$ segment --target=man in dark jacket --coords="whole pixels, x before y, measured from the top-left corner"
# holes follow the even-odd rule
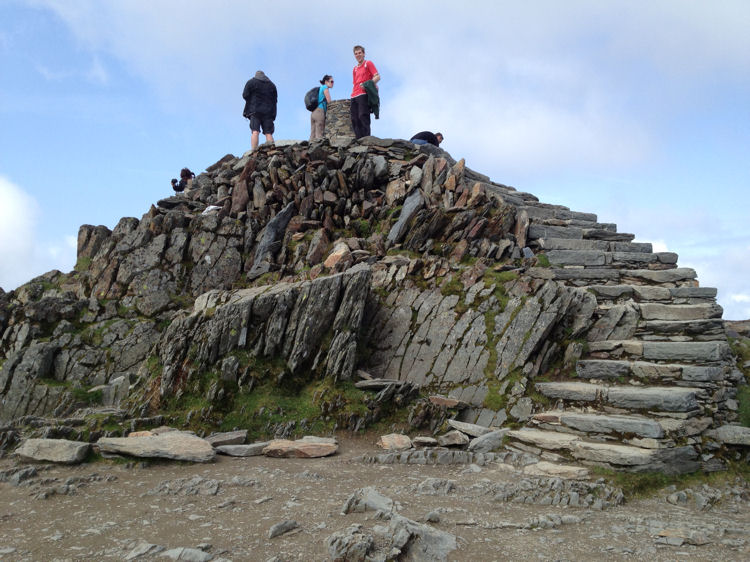
[[[250,120],[251,138],[251,149],[256,150],[259,144],[259,135],[261,128],[266,138],[266,143],[273,143],[274,122],[277,112],[277,90],[274,84],[260,69],[246,84],[243,91],[243,97],[246,101],[243,115]]]
[[[434,134],[428,131],[423,131],[416,134],[409,140],[415,144],[431,144],[438,147],[443,140],[443,135],[439,132]]]

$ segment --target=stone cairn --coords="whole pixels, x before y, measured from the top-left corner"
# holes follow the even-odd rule
[[[240,348],[252,356],[279,358],[291,376],[335,375],[350,379],[358,366],[371,371],[376,378],[406,382],[426,393],[449,395],[410,417],[427,422],[432,406],[446,416],[485,426],[527,426],[507,433],[516,450],[625,470],[682,472],[720,467],[713,455],[724,445],[750,445],[750,435],[737,425],[736,388],[743,376],[733,362],[714,289],[699,287],[694,270],[678,267],[676,253],[658,252],[591,214],[540,202],[535,196],[489,180],[437,147],[374,137],[352,140],[347,100],[332,101],[324,140],[261,148],[239,158],[229,154],[197,176],[188,192],[161,200],[140,219],[123,218],[114,229],[85,225],[80,228],[76,272],[50,272],[9,293],[0,292],[0,422],[7,424],[25,416],[68,416],[78,404],[68,386],[78,384],[98,393],[103,406],[136,405],[130,415],[159,416],[159,397],[184,392],[198,372],[218,372],[205,391],[211,407],[195,414],[209,418],[233,389],[251,384],[252,374],[233,354]],[[369,348],[369,358],[357,357],[359,348]]]

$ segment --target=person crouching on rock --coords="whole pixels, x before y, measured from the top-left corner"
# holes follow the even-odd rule
[[[439,132],[434,134],[429,131],[423,131],[416,134],[410,139],[410,142],[420,145],[431,144],[435,146],[439,146],[439,145],[444,139],[443,135]]]
[[[174,177],[171,181],[171,185],[175,192],[183,192],[187,188],[192,187],[192,181],[195,176],[188,168],[183,168],[180,173],[180,180],[174,179]]]

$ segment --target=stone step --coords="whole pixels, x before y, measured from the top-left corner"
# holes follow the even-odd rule
[[[576,362],[576,373],[581,379],[617,380],[623,377],[633,377],[644,380],[653,380],[660,381],[679,380],[694,383],[706,383],[722,381],[726,375],[726,367],[717,365],[711,366],[690,365],[671,363],[654,363],[641,361],[585,359]]]
[[[592,402],[603,403],[616,407],[632,410],[651,410],[663,412],[691,412],[699,408],[698,396],[704,396],[704,389],[687,387],[654,387],[608,386],[597,384],[578,382],[544,382],[535,384],[535,389],[549,398],[565,400],[575,402]]]
[[[595,229],[583,229],[582,238],[586,239],[601,240],[624,242],[631,242],[635,238],[635,234],[611,232],[610,230]]]
[[[634,435],[645,438],[660,439],[666,435],[662,426],[655,420],[640,415],[611,415],[553,410],[549,412],[543,412],[532,416],[532,420],[538,423],[551,424],[557,424],[575,430],[587,433],[629,435]]]
[[[698,470],[701,465],[696,461],[697,453],[692,447],[646,448],[629,445],[615,444],[588,441],[578,436],[534,429],[522,429],[508,432],[509,438],[537,448],[567,453],[581,462],[621,470],[636,472],[660,471],[670,474],[688,473]]]
[[[527,233],[527,240],[534,240],[542,238],[576,239],[583,239],[583,229],[578,227],[556,226],[546,225],[530,224]]]
[[[519,211],[525,211],[530,219],[535,222],[539,219],[550,219],[583,221],[587,222],[596,223],[598,219],[596,214],[571,211],[568,207],[540,203],[535,205],[525,205],[519,207]]]
[[[578,266],[580,267],[550,268],[549,273],[552,279],[569,282],[574,285],[579,286],[597,285],[606,283],[635,285],[642,284],[655,284],[660,285],[665,284],[688,285],[694,283],[697,276],[695,270],[688,268],[675,268],[655,270],[645,269],[625,269],[593,268]]]
[[[679,337],[688,337],[705,341],[722,341],[726,340],[726,334],[722,318],[714,318],[712,319],[689,320],[681,321],[655,320],[643,320],[639,321],[634,335],[642,338],[649,335],[657,335]]]
[[[654,321],[658,320],[679,322],[684,321],[714,319],[721,319],[723,312],[723,308],[719,305],[715,303],[707,304],[686,304],[688,305],[678,304],[641,303],[639,306],[641,318],[647,321]]]
[[[731,356],[731,350],[727,341],[716,341],[662,342],[631,340],[609,340],[589,342],[589,352],[593,358],[603,359],[620,358],[624,355],[643,360],[675,362],[692,362],[700,364],[720,363],[728,361]]]
[[[691,268],[673,268],[675,269],[661,270],[642,269],[640,270],[627,270],[622,272],[622,279],[624,283],[631,284],[637,284],[647,282],[658,284],[671,283],[680,283],[691,282],[697,278],[695,270]]]
[[[603,240],[593,240],[554,238],[542,238],[537,240],[538,247],[543,250],[596,250],[614,252],[645,253],[652,253],[652,247],[651,243],[620,242],[614,242]]]
[[[656,264],[660,267],[673,266],[677,263],[677,255],[672,253],[618,252],[606,251],[595,249],[583,249],[579,250],[569,249],[561,249],[557,250],[546,250],[545,252],[551,264],[561,266],[605,267],[606,266],[620,268],[641,268],[650,264]]]
[[[690,287],[677,287],[673,288],[644,285],[634,285],[621,284],[617,285],[589,285],[589,290],[594,293],[598,301],[602,302],[632,299],[640,303],[649,302],[658,302],[666,304],[703,304],[714,303],[717,292],[716,288]]]

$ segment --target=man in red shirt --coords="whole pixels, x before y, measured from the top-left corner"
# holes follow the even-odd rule
[[[351,103],[350,110],[353,130],[357,139],[370,135],[370,108],[368,100],[368,96],[362,85],[370,79],[375,85],[380,80],[380,76],[374,64],[370,61],[365,60],[365,48],[357,44],[353,49],[354,54],[357,64],[353,69],[353,90],[351,96]]]

